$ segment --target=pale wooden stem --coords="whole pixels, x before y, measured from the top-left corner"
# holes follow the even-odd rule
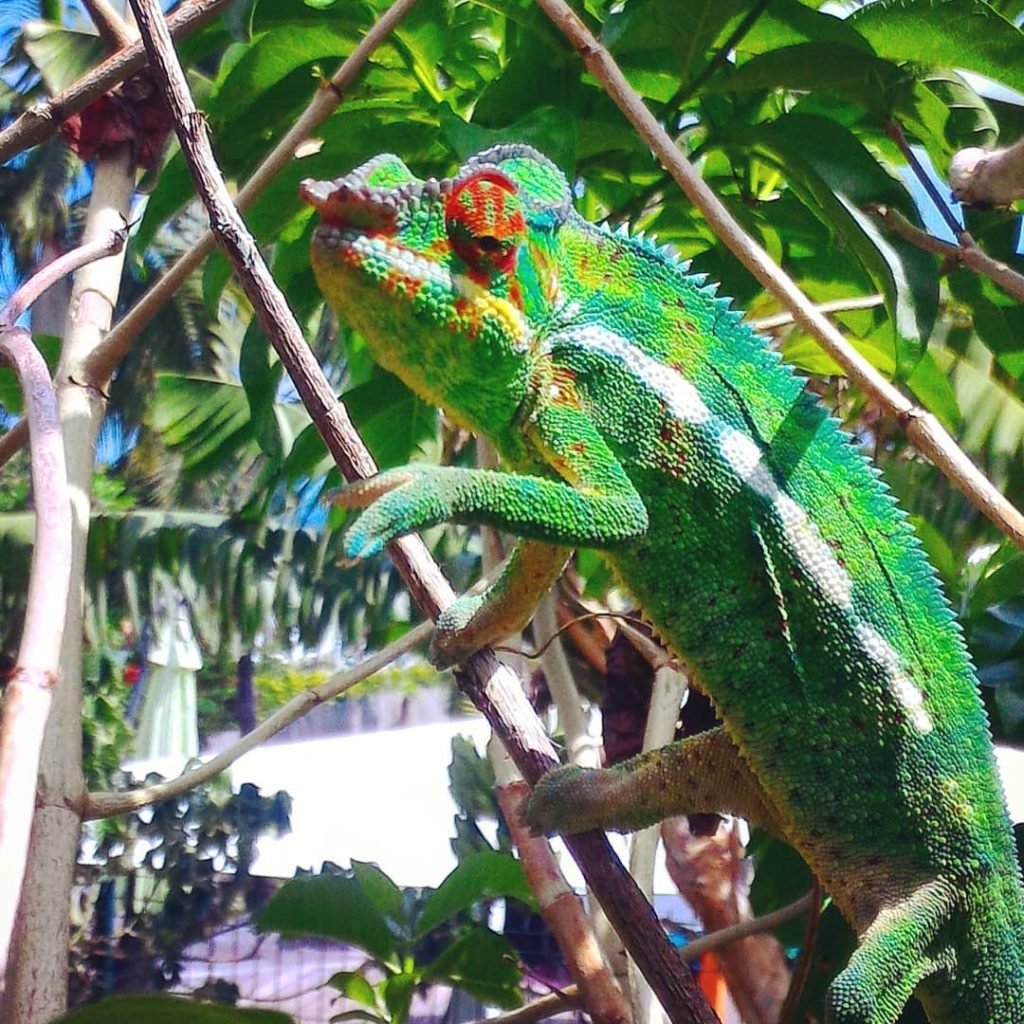
[[[90,793],[85,799],[81,814],[85,820],[110,817],[140,809],[150,804],[180,796],[224,771],[244,754],[258,746],[319,705],[343,693],[376,673],[400,656],[428,639],[433,627],[432,622],[425,622],[412,629],[398,640],[363,660],[358,666],[335,673],[323,683],[295,696],[251,731],[209,760],[186,770],[174,779],[134,790]]]
[[[872,309],[884,305],[884,298],[879,294],[832,300],[818,304],[817,309],[824,314]],[[792,312],[787,311],[747,322],[755,331],[765,332],[793,324],[796,319]]]
[[[46,265],[18,288],[11,296],[5,308],[3,320],[12,325],[49,287],[91,261],[120,252],[128,235],[126,230],[110,231],[94,241],[74,248]]]
[[[499,740],[494,738],[489,749],[496,776],[496,797],[542,917],[562,950],[571,976],[579,987],[580,1002],[592,1019],[599,1024],[630,1024],[629,1008],[606,963],[591,923],[579,899],[566,882],[546,838],[533,836],[522,821],[522,809],[530,789],[518,774]]]
[[[586,64],[690,200],[698,207],[708,224],[753,276],[786,307],[870,400],[896,418],[910,441],[938,467],[967,498],[1018,546],[1024,548],[1024,517],[971,462],[933,415],[913,403],[871,365],[814,306],[791,279],[743,229],[682,153],[626,80],[614,60],[564,0],[536,0],[541,7],[570,40]]]
[[[37,776],[45,728],[58,678],[60,650],[69,591],[71,554],[71,512],[64,449],[55,393],[46,364],[24,328],[0,328],[0,357],[15,368],[23,396],[31,440],[31,470],[35,519],[35,538],[26,603],[25,620],[16,666],[6,686],[0,737],[0,905],[0,978],[4,975],[24,875],[35,805]]]
[[[376,468],[311,352],[292,313],[269,273],[259,248],[238,214],[213,157],[206,121],[195,108],[156,0],[131,0],[157,83],[172,115],[181,148],[216,235],[251,302],[258,319],[290,375],[298,393],[347,480],[370,475]],[[671,946],[651,908],[614,855],[604,834],[591,832],[570,838],[569,845],[582,871],[653,986],[674,1024],[715,1024],[715,1018],[689,974],[680,969]],[[557,762],[551,743],[526,700],[517,679],[487,650],[468,660],[455,675],[460,687],[486,716],[527,780],[532,783]],[[433,619],[455,596],[419,538],[409,537],[389,546],[389,554],[418,605]]]

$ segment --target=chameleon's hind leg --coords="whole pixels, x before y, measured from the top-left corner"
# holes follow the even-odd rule
[[[840,973],[829,988],[826,1018],[827,1024],[894,1024],[907,1001],[922,980],[945,965],[934,954],[935,936],[948,919],[955,897],[948,883],[940,879],[924,884],[907,897],[884,907],[861,937],[859,945],[846,968]]]
[[[540,833],[571,833],[600,828],[631,832],[678,814],[716,812],[737,814],[781,836],[778,820],[762,788],[723,728],[717,728],[637,756],[609,769],[583,769],[570,766],[556,769],[544,776],[531,793],[525,816],[533,831]]]
[[[520,541],[502,567],[500,574],[482,593],[462,596],[447,607],[438,618],[430,649],[430,661],[440,669],[460,662],[482,647],[491,645],[520,630],[528,623],[539,601],[563,571],[571,549],[538,541]]]

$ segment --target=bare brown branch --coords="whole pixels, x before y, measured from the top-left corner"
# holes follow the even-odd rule
[[[205,122],[193,104],[156,0],[132,0],[132,6],[158,83],[170,109],[185,159],[210,217],[210,224],[245,290],[261,324],[290,375],[303,402],[347,480],[361,478],[374,470],[373,462],[305,343],[300,329],[230,198],[214,159]],[[714,1024],[715,1017],[687,971],[683,971],[651,907],[624,870],[602,833],[588,833],[573,837],[568,844],[589,883],[675,1024]],[[532,783],[557,762],[552,746],[513,674],[487,650],[472,657],[455,677],[502,739],[524,777]],[[415,600],[432,618],[453,599],[453,593],[419,538],[407,538],[390,546],[389,552]]]
[[[935,237],[911,223],[895,208],[878,205],[869,208],[879,216],[885,226],[912,244],[924,250],[954,261],[990,279],[1010,295],[1019,301],[1024,303],[1024,276],[1004,263],[991,257],[978,247],[969,235],[961,235],[961,244],[957,245]]]
[[[99,97],[145,66],[146,56],[141,43],[136,41],[129,47],[113,55],[69,87],[47,101],[30,107],[10,125],[0,132],[0,165],[26,149],[43,141],[56,132],[62,122],[72,115],[79,112]],[[186,36],[210,20],[229,0],[185,0],[167,20],[175,39]]]
[[[433,623],[426,622],[412,629],[398,640],[368,657],[353,668],[337,672],[323,683],[295,696],[254,729],[206,762],[187,769],[175,778],[153,785],[125,791],[90,793],[85,799],[81,814],[84,820],[106,818],[131,811],[178,796],[211,779],[226,769],[248,751],[260,745],[317,706],[345,692],[382,669],[401,655],[429,639]]]
[[[685,157],[626,80],[613,59],[564,0],[536,0],[574,46],[589,70],[601,83],[682,190],[700,210],[708,224],[753,276],[784,305],[872,402],[895,417],[911,442],[937,466],[966,497],[1018,546],[1024,548],[1024,517],[971,462],[933,415],[913,403],[871,365],[814,306],[791,279],[744,230]]]
[[[564,953],[570,974],[579,988],[582,1004],[596,1024],[628,1024],[631,1018],[629,1007],[606,964],[589,919],[579,899],[566,882],[555,860],[550,845],[545,839],[533,836],[523,822],[521,811],[530,790],[523,780],[504,781],[499,777],[496,789],[498,803],[509,830],[531,889],[537,900],[540,913]]]

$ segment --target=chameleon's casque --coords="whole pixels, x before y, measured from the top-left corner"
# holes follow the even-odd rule
[[[437,661],[454,661],[520,626],[576,545],[600,548],[669,646],[686,660],[715,702],[725,726],[606,772],[553,772],[535,791],[528,814],[536,828],[637,827],[672,813],[733,810],[781,834],[802,853],[858,932],[861,944],[830,990],[830,1020],[847,1024],[891,1024],[912,992],[921,998],[933,1024],[1020,1024],[1024,1019],[1024,895],[983,709],[957,624],[907,522],[867,462],[792,373],[709,287],[668,252],[640,238],[606,232],[576,215],[566,179],[547,159],[525,146],[504,146],[473,157],[453,179],[420,181],[394,156],[380,156],[336,182],[305,182],[302,192],[322,215],[312,250],[320,287],[344,318],[363,334],[377,359],[426,399],[493,441],[512,473],[412,465],[347,489],[343,501],[368,507],[348,533],[347,554],[368,558],[399,534],[447,520],[496,525],[525,538],[486,596],[458,601],[440,621],[433,651]]]

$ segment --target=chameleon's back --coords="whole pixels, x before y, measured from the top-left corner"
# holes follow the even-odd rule
[[[954,1006],[932,1008],[936,1021],[1024,1021],[1024,925],[1019,872],[984,712],[960,631],[912,529],[871,466],[802,384],[700,279],[686,276],[674,258],[651,245],[607,234],[574,216],[563,230],[562,289],[580,308],[575,324],[551,343],[554,358],[572,369],[581,395],[648,505],[650,528],[641,541],[608,556],[663,637],[695,669],[787,826],[787,833],[861,931],[883,910],[940,875],[979,913],[973,925],[990,938],[968,965],[961,953]],[[964,991],[963,974],[987,978]],[[1015,995],[1000,1011],[1007,984]],[[948,1000],[939,985],[932,1000]]]
[[[695,669],[788,837],[813,867],[862,936],[861,946],[833,992],[834,1020],[856,1024],[892,1022],[915,982],[935,1024],[1018,1024],[1024,1020],[1024,897],[983,710],[961,635],[911,529],[867,463],[797,379],[731,311],[669,254],[640,240],[604,232],[575,215],[566,181],[549,162],[526,147],[503,147],[475,158],[452,181],[420,182],[394,157],[381,157],[336,183],[308,183],[304,191],[324,216],[313,259],[322,287],[369,340],[377,358],[423,395],[490,437],[519,475],[497,501],[493,473],[478,489],[464,470],[457,486],[475,494],[465,520],[517,524],[523,535],[560,544],[561,512],[525,498],[573,499],[589,516],[588,494],[626,472],[625,488],[641,497],[649,522],[642,536],[606,546],[608,558],[667,643]],[[584,435],[538,437],[544,410],[561,404],[561,424]],[[581,481],[588,445],[600,451],[606,478]],[[399,497],[389,507],[405,525],[416,519]],[[429,492],[425,507],[437,505],[440,491]],[[576,490],[548,483],[559,475]],[[576,533],[596,545],[601,534]]]

